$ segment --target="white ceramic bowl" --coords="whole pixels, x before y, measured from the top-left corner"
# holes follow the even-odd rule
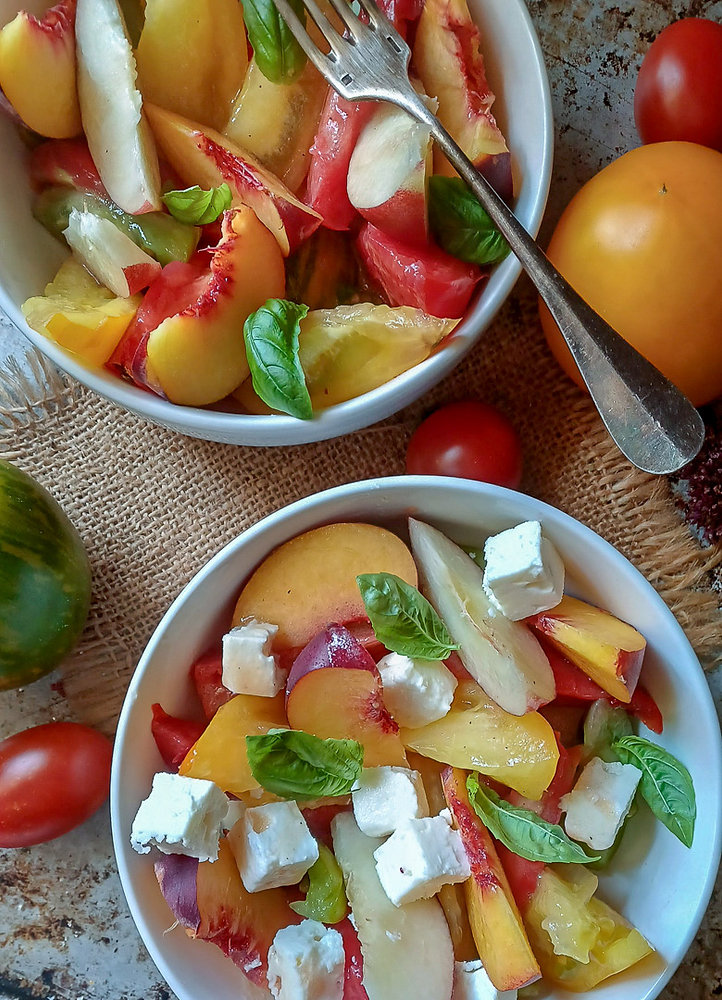
[[[187,671],[193,661],[226,627],[239,589],[256,565],[275,547],[301,532],[324,523],[359,519],[402,530],[409,513],[433,523],[461,543],[478,544],[484,536],[526,519],[539,519],[565,560],[569,590],[633,623],[648,639],[643,678],[665,715],[665,735],[655,738],[688,765],[697,791],[698,815],[693,847],[688,851],[645,810],[636,820],[614,862],[613,873],[601,875],[601,896],[633,922],[657,949],[658,954],[593,991],[596,1000],[649,1000],[656,997],[681,960],[694,935],[708,902],[720,857],[722,759],[719,725],[705,676],[679,625],[655,591],[624,557],[591,530],[561,512],[530,497],[485,484],[444,478],[403,477],[350,484],[304,499],[269,516],[229,544],[186,586],[155,631],[131,682],[120,719],[113,762],[111,804],[114,845],[122,884],[134,919],[153,960],[180,1000],[246,1000],[261,995],[214,945],[189,941],[181,929],[166,933],[173,919],[157,887],[151,857],[134,854],[129,845],[130,826],[140,801],[147,795],[154,771],[164,769],[150,732],[151,705],[158,700],[170,714],[187,711],[191,694]],[[568,994],[552,990],[541,995],[556,1000]]]
[[[90,370],[49,340],[29,329],[19,308],[25,299],[41,293],[64,257],[60,245],[30,216],[31,196],[23,166],[22,146],[9,121],[0,121],[0,217],[3,221],[0,245],[0,305],[39,350],[79,381],[123,407],[154,422],[192,436],[229,443],[266,446],[303,443],[335,437],[369,425],[403,408],[441,380],[463,357],[486,329],[511,291],[521,269],[515,257],[509,257],[497,269],[449,343],[433,357],[370,393],[327,409],[308,422],[285,416],[253,416],[218,412],[213,410],[178,406],[124,382],[104,370]],[[517,192],[515,211],[522,224],[536,236],[545,208],[552,167],[553,123],[547,75],[537,38],[524,0],[469,0],[472,13],[483,32],[489,78],[498,98],[495,108],[514,156]],[[0,0],[0,25],[16,14],[20,0]],[[46,8],[45,0],[23,0],[22,7],[39,12]]]

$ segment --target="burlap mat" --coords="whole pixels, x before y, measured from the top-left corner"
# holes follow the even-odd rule
[[[64,688],[78,718],[112,731],[132,671],[148,638],[172,599],[208,558],[248,526],[278,507],[321,489],[346,482],[403,472],[405,444],[423,414],[439,403],[472,395],[496,404],[512,418],[523,439],[526,465],[522,489],[569,512],[618,547],[645,575],[671,607],[706,666],[722,658],[722,623],[718,594],[712,590],[712,572],[722,564],[722,547],[702,548],[675,507],[668,482],[634,470],[611,443],[590,401],[563,376],[549,355],[538,325],[535,296],[525,278],[473,354],[431,394],[386,422],[333,442],[265,450],[201,442],[161,429],[123,411],[56,372],[34,352],[30,355],[32,375],[28,378],[17,368],[0,372],[0,456],[19,465],[52,491],[79,529],[89,552],[94,574],[93,601],[88,625],[76,654],[63,667]]]

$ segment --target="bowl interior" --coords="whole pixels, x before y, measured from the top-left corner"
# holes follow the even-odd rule
[[[0,217],[4,219],[3,238],[0,242],[0,305],[37,348],[81,382],[124,407],[155,422],[194,436],[231,443],[266,445],[303,443],[338,436],[380,420],[413,401],[454,367],[494,317],[521,272],[516,258],[510,257],[495,270],[484,291],[452,339],[436,355],[373,392],[330,408],[308,422],[284,416],[250,416],[177,406],[123,382],[104,371],[85,368],[78,360],[26,326],[19,307],[26,298],[40,293],[63,259],[62,248],[30,215],[31,196],[24,168],[24,148],[10,122],[0,120]],[[469,7],[483,34],[490,82],[498,97],[495,108],[514,156],[517,186],[516,214],[530,232],[537,234],[545,207],[551,173],[553,127],[548,82],[541,52],[524,0],[470,0]],[[18,10],[18,0],[0,0],[0,25],[10,20]],[[46,7],[42,0],[32,0],[23,6],[38,13]]]
[[[658,740],[687,765],[695,782],[699,814],[693,846],[689,851],[650,816],[640,816],[623,843],[610,874],[601,875],[600,895],[639,928],[655,947],[658,954],[593,992],[598,1000],[648,1000],[657,995],[688,948],[709,899],[720,853],[720,794],[722,774],[719,725],[705,676],[678,624],[652,587],[618,552],[578,521],[532,498],[487,485],[456,480],[410,477],[351,484],[298,502],[261,521],[221,551],[187,586],[157,628],[131,683],[120,719],[113,766],[111,801],[114,844],[123,887],[136,924],[154,961],[180,1000],[198,1000],[211,994],[218,1000],[256,997],[240,972],[211,945],[200,942],[189,943],[180,929],[166,933],[173,920],[157,888],[150,859],[136,855],[129,847],[129,830],[139,803],[147,794],[154,771],[164,769],[150,733],[150,705],[158,700],[169,713],[182,713],[191,697],[187,667],[226,626],[237,592],[251,571],[269,551],[292,536],[317,525],[339,520],[365,520],[403,531],[407,514],[428,520],[460,542],[478,544],[485,536],[526,519],[539,519],[565,560],[569,591],[633,623],[648,640],[643,678],[662,708],[666,730]],[[551,990],[540,995],[557,1000],[567,993]]]

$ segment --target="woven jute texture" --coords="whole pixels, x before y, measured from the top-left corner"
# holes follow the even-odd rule
[[[30,354],[31,376],[13,368],[0,372],[0,456],[20,466],[51,490],[80,531],[89,552],[94,575],[93,601],[88,625],[77,651],[63,667],[64,689],[78,717],[112,732],[129,678],[147,640],[172,599],[212,554],[262,516],[303,496],[337,484],[404,472],[404,446],[421,417],[440,402],[474,396],[496,404],[512,418],[522,437],[525,455],[524,490],[572,514],[620,549],[644,574],[672,609],[706,666],[722,658],[722,618],[711,575],[722,563],[722,547],[702,548],[680,517],[667,482],[635,470],[612,445],[589,399],[562,375],[548,353],[537,321],[535,296],[525,279],[473,353],[434,391],[390,420],[335,441],[277,449],[235,447],[190,439],[152,425],[125,412],[58,373],[36,354]]]

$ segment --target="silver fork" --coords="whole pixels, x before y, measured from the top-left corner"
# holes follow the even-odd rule
[[[408,76],[410,48],[372,0],[359,0],[369,23],[356,16],[345,0],[328,0],[346,27],[341,35],[315,0],[304,0],[305,7],[331,48],[327,54],[318,48],[287,0],[272,0],[311,62],[341,96],[351,101],[382,100],[397,105],[430,129],[432,135],[493,221],[532,280],[559,327],[611,437],[626,457],[637,467],[649,473],[665,474],[677,471],[697,454],[704,440],[704,422],[689,400],[666,378],[618,335],[574,290],[549,261],[545,254],[413,89]]]

